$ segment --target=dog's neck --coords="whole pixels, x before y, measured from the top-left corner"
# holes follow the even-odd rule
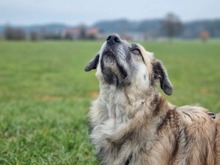
[[[108,114],[109,119],[110,119],[114,120],[115,124],[115,125],[123,123],[130,119],[132,119],[136,114],[138,111],[143,110],[147,113],[153,113],[152,110],[155,109],[160,102],[162,97],[155,87],[151,87],[145,90],[141,90],[138,86],[132,85],[134,86],[129,86],[122,88],[118,88],[112,85],[103,84],[99,84],[101,85],[100,90],[100,97],[105,104],[106,108],[107,108]]]

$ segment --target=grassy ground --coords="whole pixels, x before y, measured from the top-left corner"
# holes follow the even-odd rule
[[[91,100],[97,95],[98,89],[98,82],[94,75],[94,71],[87,73],[84,72],[84,68],[87,63],[95,54],[101,46],[101,42],[38,42],[34,43],[28,42],[8,42],[0,41],[0,164],[65,164],[84,165],[97,164],[93,147],[89,143],[87,129],[86,117]],[[174,86],[174,94],[166,98],[176,105],[190,104],[199,104],[206,107],[215,112],[220,111],[220,103],[219,98],[220,94],[220,67],[219,63],[220,59],[220,41],[212,41],[205,44],[198,42],[178,42],[174,43],[165,43],[147,42],[142,44],[150,51],[155,52],[156,57],[160,58],[164,63],[168,71],[171,80]]]

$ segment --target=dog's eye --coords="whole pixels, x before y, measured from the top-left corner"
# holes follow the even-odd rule
[[[132,50],[133,53],[137,55],[140,55],[141,54],[139,49],[136,48]]]

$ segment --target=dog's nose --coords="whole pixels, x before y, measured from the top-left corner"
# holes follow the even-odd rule
[[[108,36],[106,40],[107,42],[107,44],[112,45],[110,46],[121,43],[121,40],[119,36],[115,34],[113,35]]]

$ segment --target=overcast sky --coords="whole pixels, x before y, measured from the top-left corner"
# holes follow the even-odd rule
[[[172,12],[178,15],[182,21],[189,21],[197,19],[212,18],[210,19],[220,18],[220,0],[151,0],[106,0],[0,0],[0,24],[11,23],[9,24],[20,25],[40,24],[49,23],[64,23],[70,25],[75,25],[83,23],[90,25],[99,20],[125,18],[133,20],[151,19],[156,18],[161,18],[165,16],[168,12]]]

